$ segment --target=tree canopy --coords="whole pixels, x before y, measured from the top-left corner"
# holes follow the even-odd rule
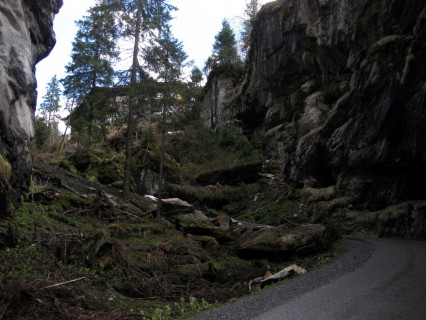
[[[207,74],[211,70],[215,70],[221,67],[225,68],[233,65],[238,62],[239,58],[238,53],[236,36],[229,23],[225,18],[222,23],[222,28],[219,32],[215,37],[215,41],[213,45],[213,52],[206,62],[204,70]]]

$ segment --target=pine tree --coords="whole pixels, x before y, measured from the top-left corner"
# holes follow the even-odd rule
[[[71,61],[66,67],[67,76],[62,81],[64,85],[64,92],[66,96],[81,103],[93,88],[108,86],[112,84],[113,71],[112,63],[118,56],[117,44],[118,32],[115,20],[115,11],[116,7],[112,5],[106,0],[101,0],[93,7],[88,10],[87,15],[77,22],[78,30],[74,41],[72,45]]]
[[[251,34],[254,25],[255,19],[260,8],[260,5],[259,0],[248,0],[246,3],[246,7],[244,13],[244,19],[242,25],[241,39],[242,43],[242,51],[246,53],[251,45]]]
[[[40,107],[41,115],[44,117],[36,119],[36,133],[37,135],[35,144],[38,149],[45,147],[52,149],[59,134],[58,128],[58,124],[59,114],[61,107],[61,91],[60,84],[58,80],[56,75],[52,77],[52,78],[47,85],[47,90]]]
[[[127,200],[130,198],[130,185],[132,169],[132,157],[133,137],[135,129],[136,121],[135,117],[138,106],[138,95],[137,91],[138,82],[138,78],[141,79],[144,73],[139,60],[140,56],[140,46],[144,40],[151,38],[171,20],[170,12],[176,8],[168,4],[167,0],[117,0],[120,1],[123,14],[122,19],[124,26],[123,35],[132,39],[133,43],[132,65],[130,71],[130,79],[129,83],[130,87],[129,94],[128,119],[126,143],[126,157],[124,171],[123,194],[123,198]]]
[[[116,58],[118,58],[117,41],[119,35],[115,17],[118,8],[112,0],[99,0],[96,5],[87,11],[87,15],[77,22],[78,30],[72,46],[71,61],[66,67],[67,76],[62,80],[64,87],[64,92],[68,99],[74,101],[77,105],[74,111],[76,114],[72,116],[71,126],[74,132],[78,132],[81,138],[83,131],[87,129],[88,144],[91,145],[94,135],[96,129],[104,132],[104,120],[106,111],[106,97],[101,97],[99,91],[95,92],[95,88],[108,86],[112,85],[114,71],[112,65]],[[84,118],[85,119],[78,119],[77,112]]]
[[[55,121],[57,117],[57,113],[58,113],[61,107],[60,102],[61,93],[60,84],[55,74],[51,79],[47,85],[46,89],[47,89],[45,96],[43,97],[43,101],[40,106],[41,112],[44,116],[47,123],[49,124]]]
[[[213,47],[213,53],[208,59],[205,66],[204,70],[207,74],[211,70],[216,70],[221,67],[225,69],[235,64],[239,59],[238,54],[236,37],[228,21],[225,18],[222,23],[222,28],[219,33],[215,37],[215,41]]]
[[[187,56],[183,49],[182,43],[172,36],[169,25],[165,25],[159,32],[159,36],[151,46],[144,53],[144,57],[148,70],[155,74],[158,82],[158,88],[156,92],[160,97],[160,108],[162,116],[161,121],[160,161],[159,185],[156,217],[160,219],[162,206],[161,207],[164,177],[164,159],[166,147],[166,127],[167,123],[166,118],[171,109],[178,106],[180,102],[180,97],[179,90],[182,86],[181,80],[185,63]]]

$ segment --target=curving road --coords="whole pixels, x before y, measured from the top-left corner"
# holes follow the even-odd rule
[[[319,320],[356,320],[419,320],[426,319],[426,241],[415,241],[392,239],[346,238],[351,248],[335,262],[301,276],[295,278],[279,286],[267,289],[231,304],[211,310],[190,319],[211,320],[217,319],[242,320],[308,320],[312,319]]]

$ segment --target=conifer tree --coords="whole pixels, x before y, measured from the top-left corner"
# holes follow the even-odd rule
[[[61,92],[59,80],[55,74],[51,79],[47,85],[46,89],[47,89],[45,96],[43,97],[43,101],[40,105],[41,113],[43,114],[46,121],[49,125],[56,120],[57,114],[61,108],[60,103]]]
[[[213,47],[213,53],[208,59],[205,66],[204,70],[207,74],[211,70],[215,70],[221,67],[225,69],[235,64],[239,59],[238,54],[236,37],[228,21],[225,18],[222,23],[222,28],[219,32],[215,37],[215,41]]]
[[[242,26],[241,38],[242,44],[242,50],[243,52],[247,52],[247,51],[251,45],[251,32],[252,32],[256,16],[260,8],[260,5],[259,0],[247,0],[244,15]]]
[[[187,56],[183,49],[182,43],[172,36],[169,25],[165,25],[159,32],[159,37],[155,39],[154,43],[144,53],[144,57],[148,70],[155,74],[158,85],[156,92],[160,97],[161,124],[160,159],[160,166],[159,185],[156,217],[161,218],[161,205],[164,177],[164,159],[166,147],[166,141],[165,137],[167,128],[166,127],[167,123],[166,118],[171,109],[177,107],[180,102],[180,97],[179,90],[182,86],[181,80]]]
[[[35,142],[37,149],[42,149],[42,147],[46,147],[52,149],[54,145],[55,141],[59,134],[58,129],[58,124],[59,114],[61,107],[60,98],[61,100],[61,91],[60,84],[58,80],[56,75],[52,77],[52,78],[47,85],[46,89],[47,89],[46,93],[43,98],[43,101],[40,106],[40,112],[42,116],[36,119],[36,135],[38,135]]]
[[[77,119],[77,117],[73,117],[74,123],[86,123],[84,127],[88,127],[88,135],[92,140],[94,123],[95,119],[99,117],[99,113],[102,113],[105,106],[101,103],[95,104],[100,101],[99,96],[94,97],[89,95],[95,88],[109,86],[112,84],[114,71],[112,65],[118,55],[117,45],[118,33],[115,16],[117,9],[114,1],[110,0],[98,0],[96,5],[88,10],[87,15],[77,22],[78,30],[74,41],[72,45],[71,62],[66,66],[66,77],[62,80],[64,87],[64,92],[68,99],[76,102],[77,106],[76,111],[78,110],[85,119]],[[74,125],[74,129],[81,130],[78,126]]]
[[[132,173],[132,157],[133,137],[135,129],[136,121],[135,117],[138,106],[138,78],[140,79],[144,73],[142,69],[142,65],[139,60],[141,55],[140,46],[144,40],[150,39],[170,21],[171,17],[170,12],[176,8],[168,4],[168,0],[116,0],[120,2],[123,14],[122,21],[124,25],[123,34],[132,40],[133,44],[132,65],[130,69],[129,87],[130,86],[129,94],[128,119],[126,143],[126,159],[125,161],[123,189],[123,198],[128,200],[130,196],[130,185]]]
[[[102,87],[111,85],[114,71],[112,65],[114,60],[118,57],[117,42],[118,32],[115,20],[115,7],[106,0],[99,0],[96,5],[88,10],[87,15],[77,22],[78,30],[72,46],[71,61],[66,67],[67,76],[63,79],[64,89],[64,93],[70,98],[76,99],[81,103],[91,90],[96,87]]]

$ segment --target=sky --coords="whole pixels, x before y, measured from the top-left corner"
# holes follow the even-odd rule
[[[206,60],[211,54],[215,35],[221,30],[223,18],[228,19],[232,25],[237,26],[242,18],[246,4],[246,0],[171,0],[168,2],[178,8],[178,11],[174,12],[174,19],[172,22],[172,30],[175,37],[183,43],[185,52],[188,54],[188,60],[193,60],[198,67],[202,69]],[[65,65],[69,64],[72,45],[77,29],[75,25],[75,21],[81,19],[89,8],[94,5],[95,0],[64,0],[64,4],[54,21],[54,29],[56,34],[57,42],[55,47],[49,56],[39,63],[36,67],[36,75],[38,83],[38,98],[37,105],[39,106],[46,92],[46,87],[51,78],[55,75],[60,79],[65,76]],[[269,1],[266,0],[260,0],[260,3],[265,3]]]

